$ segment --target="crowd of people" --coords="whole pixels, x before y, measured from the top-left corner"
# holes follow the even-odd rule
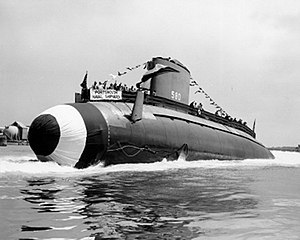
[[[101,82],[97,83],[95,80],[91,88],[91,89],[96,90],[114,90],[119,91],[132,92],[136,92],[137,90],[134,86],[130,86],[130,87],[125,84],[120,83],[118,84],[116,80],[115,83],[110,83],[108,86],[108,81]]]
[[[102,81],[96,82],[98,81],[94,81],[93,85],[89,88],[87,88],[86,84],[81,84],[82,89],[81,93],[82,99],[84,99],[88,100],[89,98],[90,90],[112,90],[128,92],[135,92],[137,91],[136,87],[132,86],[130,86],[130,87],[125,84],[120,83],[118,84],[116,80],[115,83],[112,83],[108,84],[108,81],[100,82]]]
[[[247,124],[245,121],[244,123],[242,119],[237,120],[236,118],[232,118],[230,115],[226,114],[219,109],[219,111],[218,109],[215,113],[215,115],[222,117],[231,122],[234,122],[242,124],[246,126]]]
[[[245,125],[246,127],[247,123],[248,122],[245,122],[241,119],[237,120],[236,118],[233,118],[220,109],[218,109],[215,113],[215,115],[223,118],[231,122],[234,122]],[[198,104],[196,101],[194,101],[190,103],[190,106],[191,108],[196,110],[198,115],[200,116],[201,115],[203,111],[203,107],[201,103]]]

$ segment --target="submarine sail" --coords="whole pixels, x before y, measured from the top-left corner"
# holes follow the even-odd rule
[[[54,161],[59,164],[83,168],[102,162],[106,165],[125,163],[147,163],[160,161],[164,158],[172,160],[184,155],[187,161],[203,159],[214,159],[227,160],[257,158],[263,159],[274,158],[271,152],[256,140],[254,131],[243,123],[234,121],[227,116],[219,116],[198,108],[189,105],[190,72],[183,64],[175,59],[157,57],[146,63],[147,71],[137,85],[138,90],[127,89],[119,85],[108,88],[103,85],[88,89],[84,86],[81,94],[77,94],[75,103],[66,104],[55,106],[45,111],[35,118],[30,127],[28,136],[29,144],[34,152],[41,161]]]

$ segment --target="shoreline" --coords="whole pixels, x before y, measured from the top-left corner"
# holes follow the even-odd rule
[[[269,150],[276,150],[280,151],[295,152],[299,152],[300,154],[300,147],[299,145],[296,147],[285,146],[279,147],[268,147]]]

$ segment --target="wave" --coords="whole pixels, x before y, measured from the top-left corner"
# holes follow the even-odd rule
[[[229,161],[211,160],[185,161],[181,159],[174,161],[166,161],[165,159],[160,162],[144,164],[141,163],[137,164],[123,164],[104,167],[100,164],[96,166],[93,166],[83,170],[65,166],[60,166],[53,162],[41,162],[37,160],[35,156],[30,154],[18,156],[14,155],[0,156],[0,176],[15,174],[20,175],[41,176],[48,175],[63,176],[63,177],[67,176],[93,174],[97,173],[102,174],[114,172],[137,171],[141,172],[150,171],[163,171],[173,169],[202,168],[252,168],[275,167],[277,166],[282,167],[300,167],[300,153],[294,152],[272,151],[272,152],[276,159],[256,159],[234,160]]]

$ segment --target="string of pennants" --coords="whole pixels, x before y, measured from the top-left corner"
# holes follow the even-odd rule
[[[228,115],[226,111],[215,102],[199,85],[195,80],[191,78],[190,86],[196,86],[198,87],[198,91],[197,89],[194,94],[201,93],[205,95],[205,98],[209,99],[210,104],[214,106],[220,111],[221,115],[226,115],[224,116]]]
[[[115,74],[109,74],[109,76],[110,76],[112,80],[114,80],[118,77],[120,77],[128,73],[141,67],[142,66],[144,66],[144,68],[146,67],[146,63],[142,63],[144,64],[139,64],[135,66],[131,67],[126,67],[127,70],[125,71],[119,71]]]
[[[222,115],[228,115],[226,111],[221,107],[205,92],[203,88],[201,88],[197,82],[192,77],[191,79],[190,86],[196,86],[198,87],[198,91],[197,89],[194,94],[201,93],[205,95],[205,98],[209,99],[210,104],[214,106],[219,110]],[[126,67],[126,70],[124,71],[119,71],[115,74],[109,74],[109,75],[113,81],[114,80],[118,77],[120,77],[127,74],[128,73],[141,67],[146,68],[146,64],[148,63],[142,63],[144,64],[139,64],[135,66],[131,67]]]

